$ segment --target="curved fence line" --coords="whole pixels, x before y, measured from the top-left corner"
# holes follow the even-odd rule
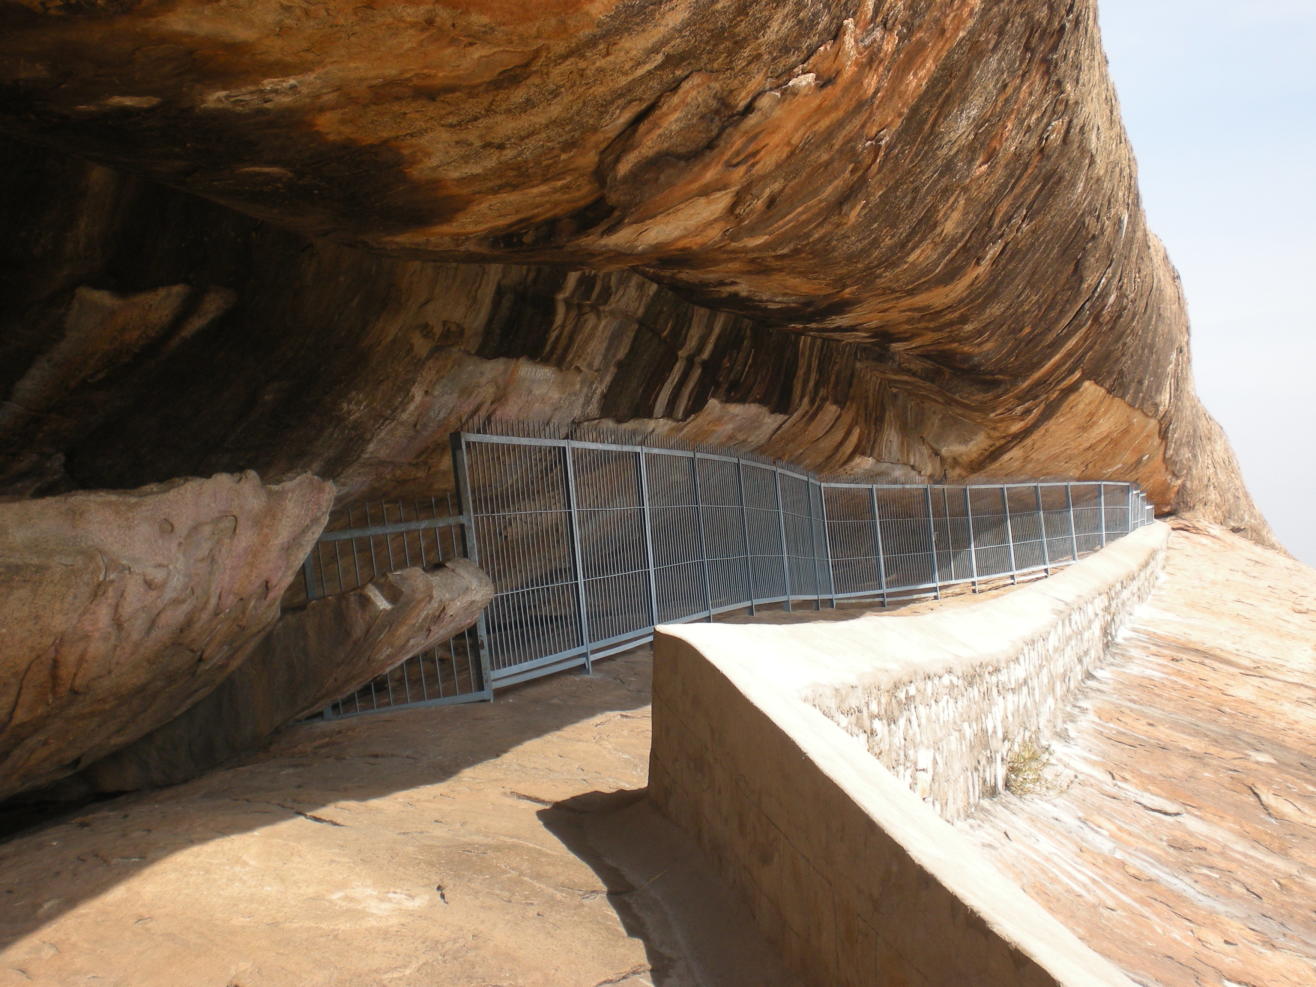
[[[562,438],[464,433],[452,437],[461,512],[420,505],[377,510],[384,522],[349,517],[323,536],[307,568],[308,596],[361,584],[386,565],[424,563],[427,532],[433,559],[457,553],[461,531],[466,554],[489,574],[497,590],[474,633],[409,661],[336,705],[338,715],[407,703],[489,698],[492,690],[572,667],[588,670],[593,660],[642,644],[659,624],[708,619],[719,613],[769,606],[823,608],[847,600],[895,601],[937,595],[946,587],[1046,574],[1153,520],[1143,493],[1129,483],[1071,482],[916,486],[823,480],[793,467],[728,453]]]

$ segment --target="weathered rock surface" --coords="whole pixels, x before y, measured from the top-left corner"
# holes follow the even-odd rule
[[[1137,983],[1309,985],[1316,982],[1316,785],[1316,571],[1207,526],[1172,533],[1165,577],[1114,649],[1108,665],[1079,692],[1068,728],[1030,794],[985,802],[977,817],[964,825],[1004,871],[1096,950],[1122,966]]]
[[[333,497],[332,485],[310,475],[271,487],[253,473],[181,480],[125,492],[98,491],[0,504],[0,796],[54,780],[133,741],[185,711],[236,668],[278,617],[281,597],[325,523]]]
[[[11,308],[10,416],[0,438],[23,454],[7,489],[103,485],[106,474],[156,478],[198,470],[199,459],[266,471],[314,469],[359,492],[434,479],[442,431],[471,414],[637,421],[833,469],[944,477],[1095,476],[1139,480],[1162,509],[1197,510],[1264,540],[1268,532],[1244,492],[1226,443],[1195,400],[1188,369],[1186,316],[1176,276],[1142,218],[1132,161],[1104,65],[1092,1],[1029,3],[686,0],[669,3],[362,7],[337,0],[307,10],[271,0],[90,5],[8,1],[0,6],[0,128],[16,137],[136,170],[315,239],[311,242],[98,168],[33,162],[21,151],[3,185],[26,269]],[[173,425],[204,402],[216,412],[199,434]],[[562,264],[584,269],[436,265],[433,260]],[[244,399],[218,393],[236,379]]]
[[[313,601],[302,608],[284,613],[239,668],[213,691],[180,716],[82,772],[78,780],[94,791],[127,791],[185,781],[239,753],[257,749],[280,727],[318,710],[422,650],[472,625],[493,594],[492,582],[475,564],[458,558],[430,571],[412,568],[385,575],[349,592]]]
[[[600,662],[592,676],[561,676],[530,684],[497,702],[405,711],[296,726],[280,735],[271,752],[182,786],[102,803],[60,823],[0,844],[0,984],[68,985],[88,981],[138,987],[241,983],[244,987],[511,984],[535,987],[606,984],[795,984],[734,896],[691,840],[636,797],[645,784],[649,739],[648,652]]]

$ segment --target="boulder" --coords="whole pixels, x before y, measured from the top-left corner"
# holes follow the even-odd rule
[[[493,595],[493,584],[480,568],[465,559],[454,559],[431,571],[412,568],[384,575],[352,591],[313,601],[299,609],[285,612],[252,652],[249,658],[213,692],[175,719],[86,770],[80,780],[98,792],[124,791],[185,781],[236,754],[258,748],[281,726],[318,710],[421,651],[470,627]]]
[[[325,524],[334,497],[333,485],[309,474],[277,485],[265,485],[254,472],[172,481],[128,491],[92,491],[0,504],[0,798],[55,780],[135,740],[185,711],[237,668],[279,616],[281,598]]]

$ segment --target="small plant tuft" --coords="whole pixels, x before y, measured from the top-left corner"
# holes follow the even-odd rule
[[[1051,763],[1052,751],[1050,747],[1039,747],[1032,739],[1022,741],[1013,748],[1007,760],[1005,783],[1006,790],[1015,795],[1043,794],[1048,791],[1045,776],[1047,769]]]

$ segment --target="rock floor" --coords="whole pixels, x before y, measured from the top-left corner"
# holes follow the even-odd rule
[[[0,984],[213,985],[719,985],[795,984],[693,842],[656,815],[643,798],[649,745],[650,652],[641,649],[597,665],[594,676],[562,675],[501,694],[494,704],[406,710],[291,728],[266,753],[183,786],[105,802],[0,843]],[[1086,685],[1033,793],[996,799],[963,826],[1002,869],[1092,946],[1145,984],[1304,985],[1316,984],[1316,573],[1225,533],[1179,531],[1172,538],[1166,578],[1119,644],[1111,662]],[[969,598],[913,604],[905,613],[971,602]],[[799,614],[760,614],[760,621],[818,619]],[[827,620],[859,615],[855,610],[823,613]]]
[[[242,985],[541,985],[791,983],[737,901],[715,879],[697,847],[641,800],[648,760],[650,656],[647,649],[598,664],[594,676],[563,675],[504,694],[493,704],[408,710],[294,727],[262,756],[179,787],[109,801],[0,845],[0,984]]]
[[[1180,531],[1172,535],[1165,577],[1117,646],[1111,660],[1081,691],[1065,736],[1057,741],[1035,792],[992,800],[964,825],[1002,870],[1085,940],[1143,984],[1316,985],[1316,571],[1221,531]]]

